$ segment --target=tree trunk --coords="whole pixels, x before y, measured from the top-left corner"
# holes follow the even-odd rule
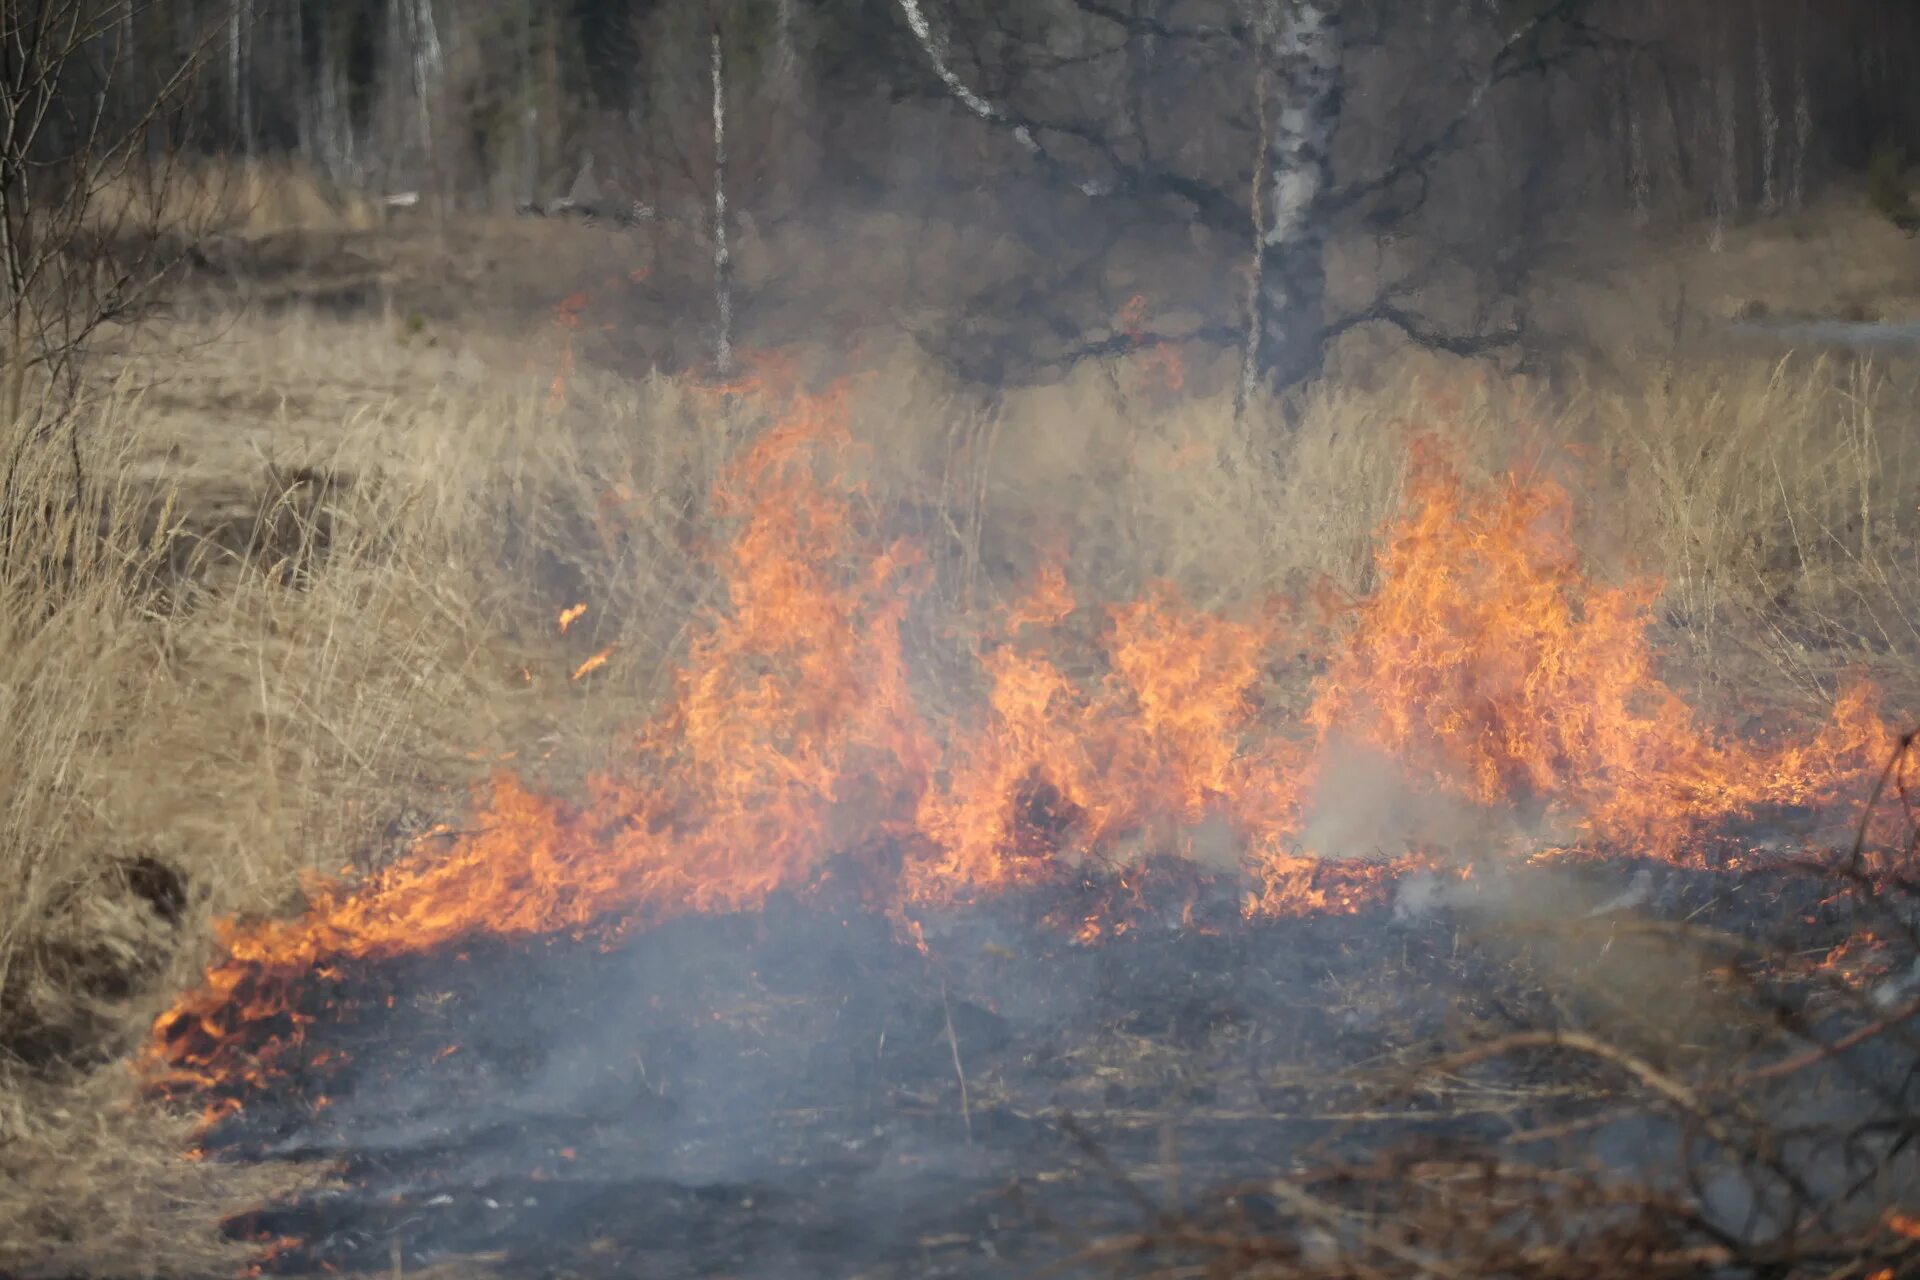
[[[728,219],[726,188],[726,82],[721,27],[716,23],[712,29],[710,61],[712,88],[713,136],[713,224],[714,280],[718,326],[716,341],[716,369],[723,377],[732,371],[733,314],[732,266],[727,237]]]
[[[1342,44],[1337,0],[1259,0],[1255,7],[1255,39],[1271,92],[1264,167],[1266,179],[1256,287],[1257,355],[1261,376],[1276,389],[1289,386],[1316,372],[1322,359],[1325,333],[1326,246],[1329,228],[1326,201],[1331,189],[1332,141],[1339,121],[1342,91]]]
[[[1776,212],[1779,206],[1776,169],[1779,147],[1780,123],[1776,109],[1773,88],[1772,54],[1769,47],[1767,24],[1758,20],[1755,24],[1755,71],[1761,177],[1760,199],[1763,210],[1770,214]]]

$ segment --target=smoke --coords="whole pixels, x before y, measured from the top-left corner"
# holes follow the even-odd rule
[[[1325,749],[1322,764],[1307,805],[1301,840],[1304,847],[1331,857],[1393,857],[1419,851],[1456,867],[1551,839],[1539,813],[1528,813],[1513,805],[1486,806],[1434,785],[1434,780],[1416,777],[1408,765],[1373,747],[1351,739],[1338,738]]]

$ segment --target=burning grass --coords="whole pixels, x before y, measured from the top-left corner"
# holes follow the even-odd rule
[[[1134,1189],[1143,1224],[1085,1242],[1073,1264],[1115,1275],[1460,1276],[1905,1276],[1920,1262],[1915,1200],[1913,1073],[1919,1060],[1920,969],[1912,863],[1920,838],[1907,792],[1914,735],[1902,739],[1859,827],[1887,800],[1903,872],[1879,881],[1860,874],[1860,841],[1841,864],[1813,870],[1829,892],[1818,909],[1784,925],[1719,927],[1696,910],[1679,919],[1560,924],[1568,955],[1596,940],[1693,957],[1696,991],[1716,993],[1712,1009],[1696,1009],[1683,1036],[1660,1011],[1627,1009],[1610,981],[1550,982],[1567,999],[1554,1010],[1531,1010],[1452,1033],[1442,1051],[1408,1047],[1367,1072],[1377,1106],[1447,1090],[1531,1096],[1493,1130],[1381,1135],[1356,1147],[1318,1141],[1260,1177],[1157,1204]],[[1882,929],[1899,936],[1897,973],[1862,977],[1857,948],[1878,949]],[[1804,949],[1838,919],[1820,917],[1837,905],[1848,922],[1840,945]]]
[[[1109,609],[1096,641],[1105,673],[1091,690],[1066,675],[1048,633],[1077,610],[1062,572],[1049,564],[1003,617],[979,628],[988,705],[947,742],[915,703],[903,633],[926,554],[861,513],[844,385],[820,393],[723,389],[764,403],[772,421],[719,475],[709,509],[731,534],[714,552],[725,598],[696,615],[667,705],[633,734],[624,758],[589,777],[584,805],[541,794],[508,772],[486,784],[458,833],[434,833],[368,883],[316,887],[302,919],[229,929],[209,984],[160,1021],[154,1046],[175,1087],[230,1087],[299,1048],[301,1029],[257,1033],[284,1018],[287,986],[338,963],[438,948],[476,935],[531,936],[601,928],[630,933],[692,912],[741,911],[814,881],[834,859],[862,855],[872,904],[911,929],[914,912],[1125,863],[1130,850],[1176,853],[1211,823],[1219,865],[1257,885],[1248,912],[1296,917],[1381,901],[1392,868],[1340,866],[1299,845],[1321,776],[1348,745],[1379,753],[1424,797],[1455,797],[1487,811],[1531,809],[1529,841],[1564,830],[1574,843],[1699,863],[1703,832],[1787,804],[1818,808],[1860,789],[1893,744],[1864,686],[1846,692],[1827,727],[1804,743],[1745,744],[1712,730],[1655,673],[1647,633],[1654,586],[1599,587],[1586,579],[1570,539],[1571,501],[1555,482],[1508,477],[1474,490],[1440,457],[1415,468],[1402,517],[1381,536],[1377,591],[1325,628],[1333,654],[1312,687],[1303,736],[1257,723],[1254,690],[1286,630],[1276,617],[1237,618],[1193,611],[1169,584]],[[1093,917],[1082,930],[1091,939],[1127,924]],[[1487,857],[1528,857],[1523,848],[1482,850]]]
[[[1768,863],[1755,824],[1858,796],[1893,744],[1862,677],[1824,714],[1749,732],[1657,658],[1656,636],[1723,658],[1734,624],[1789,592],[1822,608],[1810,630],[1777,609],[1761,654],[1829,702],[1837,669],[1906,653],[1897,615],[1871,586],[1909,581],[1911,456],[1864,416],[1897,388],[1823,367],[1675,395],[1658,412],[1595,395],[1546,414],[1544,391],[1482,378],[1414,379],[1381,396],[1328,393],[1307,408],[1284,463],[1251,453],[1210,401],[1148,412],[1087,382],[1018,397],[997,416],[930,401],[926,380],[894,368],[854,386],[708,389],[574,369],[557,403],[548,366],[480,378],[473,352],[392,352],[395,336],[297,316],[258,340],[366,348],[356,427],[216,498],[204,466],[173,499],[145,448],[158,403],[123,403],[86,433],[99,507],[81,520],[17,527],[14,566],[59,561],[68,572],[8,579],[10,773],[36,818],[11,828],[0,993],[10,1044],[43,1073],[107,1057],[171,985],[185,1002],[162,1017],[148,1051],[177,1097],[231,1112],[289,1071],[323,1093],[332,1070],[301,1055],[326,1013],[314,991],[479,944],[624,946],[648,930],[816,895],[885,922],[877,963],[924,964],[957,912],[1028,900],[1043,927],[1014,941],[1059,960],[1171,929],[1198,937],[1390,906],[1395,873],[1485,876],[1554,847],[1648,855],[1691,869]],[[973,1001],[960,1000],[951,1058],[988,1125],[1013,1062],[965,1058]],[[1644,423],[1688,424],[1727,466],[1704,486],[1675,438]],[[83,1241],[31,1224],[21,1258],[86,1258]],[[1852,414],[1844,453],[1812,466],[1834,414]],[[1355,810],[1396,812],[1361,842],[1341,837]],[[214,918],[225,918],[207,982],[191,979]],[[1763,421],[1779,499],[1753,471]],[[1819,652],[1856,615],[1868,640]],[[51,450],[36,485],[50,495],[66,483]]]

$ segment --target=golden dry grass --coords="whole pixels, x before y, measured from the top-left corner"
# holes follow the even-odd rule
[[[660,696],[687,617],[712,588],[699,546],[717,532],[703,501],[717,466],[758,423],[684,381],[583,358],[555,396],[564,339],[541,309],[474,315],[467,324],[294,307],[242,315],[203,306],[148,337],[142,356],[103,370],[78,420],[88,498],[76,511],[64,436],[25,450],[0,568],[0,782],[11,806],[0,847],[0,1173],[0,1270],[194,1271],[220,1253],[213,1218],[261,1190],[253,1175],[179,1160],[184,1127],[137,1102],[116,1056],[207,957],[214,919],[295,906],[302,872],[377,863],[425,824],[458,813],[466,789],[503,755],[565,787]],[[1150,362],[1118,361],[989,401],[957,390],[919,355],[869,347],[854,413],[874,505],[933,554],[936,606],[948,620],[1007,595],[1050,548],[1073,547],[1069,573],[1085,599],[1119,598],[1166,577],[1204,606],[1246,601],[1328,580],[1354,593],[1369,587],[1372,538],[1399,496],[1415,436],[1441,437],[1473,473],[1551,466],[1576,488],[1588,547],[1602,573],[1660,573],[1673,642],[1699,669],[1815,702],[1843,664],[1898,666],[1918,650],[1920,427],[1912,368],[1847,360],[1653,359],[1548,383],[1401,353],[1360,386],[1334,383],[1236,426],[1225,396],[1174,390]],[[953,637],[926,632],[931,706],[966,696]],[[578,600],[590,611],[562,637],[553,615]],[[603,648],[609,664],[582,683],[567,674]]]
[[[382,222],[382,208],[363,194],[341,189],[305,168],[275,160],[262,160],[246,165],[184,161],[156,166],[130,165],[118,169],[100,182],[86,204],[89,225],[117,229],[145,226],[182,227],[205,233],[250,234],[288,230],[368,229]]]

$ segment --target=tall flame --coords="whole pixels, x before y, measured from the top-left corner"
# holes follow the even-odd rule
[[[1337,749],[1355,743],[1398,761],[1419,786],[1481,804],[1530,808],[1604,845],[1684,860],[1703,825],[1764,806],[1832,797],[1884,760],[1893,742],[1864,685],[1844,695],[1829,726],[1805,744],[1758,746],[1714,735],[1657,674],[1648,629],[1656,586],[1589,583],[1573,549],[1569,495],[1552,481],[1511,479],[1476,490],[1430,451],[1415,470],[1403,518],[1381,537],[1378,592],[1353,607],[1297,732],[1275,732],[1258,693],[1286,627],[1275,610],[1235,619],[1190,608],[1169,583],[1107,610],[1091,653],[1067,621],[1084,613],[1058,563],[1044,564],[1025,594],[982,630],[984,705],[945,741],[916,706],[901,624],[926,575],[916,547],[881,537],[848,471],[847,387],[779,394],[785,410],[719,477],[712,508],[734,531],[716,557],[725,601],[698,616],[666,706],[572,802],[539,793],[508,772],[479,786],[461,833],[428,837],[407,857],[361,883],[317,885],[302,917],[227,926],[207,980],[157,1022],[150,1057],[162,1084],[186,1088],[248,1080],[301,1042],[290,994],[315,970],[350,960],[426,950],[470,936],[641,929],[689,912],[747,909],[845,866],[875,907],[910,925],[910,913],[1060,876],[1087,859],[1115,866],[1212,842],[1214,862],[1239,863],[1251,911],[1282,916],[1360,909],[1383,900],[1400,865],[1325,860],[1297,847],[1307,807]]]
[[[1377,749],[1445,788],[1479,803],[1538,806],[1605,844],[1678,860],[1701,825],[1765,806],[1813,801],[1891,756],[1893,737],[1875,711],[1873,690],[1860,684],[1844,692],[1827,727],[1808,745],[1771,748],[1717,737],[1705,729],[1684,699],[1658,678],[1649,632],[1658,583],[1601,586],[1585,579],[1571,537],[1572,505],[1566,490],[1551,479],[1506,480],[1482,493],[1471,493],[1441,456],[1424,447],[1407,498],[1411,514],[1387,533],[1377,560],[1381,589],[1359,606],[1346,644],[1322,681],[1307,719],[1323,742],[1339,734]]]

